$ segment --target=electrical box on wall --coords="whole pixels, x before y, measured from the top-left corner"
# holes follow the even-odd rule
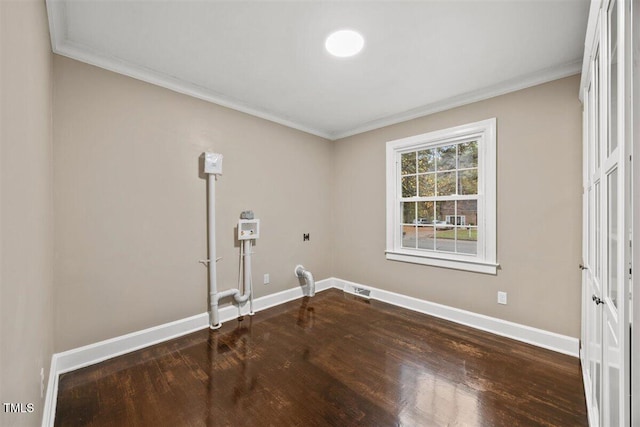
[[[238,240],[258,239],[259,235],[259,219],[240,219],[238,225]]]
[[[204,152],[204,172],[208,174],[213,174],[222,175],[222,165],[223,155],[221,154],[209,152]]]

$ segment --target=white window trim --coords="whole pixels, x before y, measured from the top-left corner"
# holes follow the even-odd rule
[[[386,147],[386,192],[387,216],[386,259],[391,260],[497,275],[496,241],[496,117],[486,120],[387,142]],[[401,217],[399,198],[400,187],[398,181],[400,163],[399,159],[400,153],[416,150],[427,144],[444,145],[471,138],[478,139],[478,228],[485,231],[478,233],[478,255],[469,255],[440,252],[431,252],[401,247],[400,221]]]

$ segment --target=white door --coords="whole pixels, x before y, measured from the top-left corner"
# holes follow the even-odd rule
[[[583,98],[585,103],[585,137],[583,203],[584,218],[583,261],[583,339],[582,358],[591,426],[629,426],[629,354],[630,346],[628,312],[630,268],[630,211],[629,150],[625,126],[625,117],[627,105],[625,73],[625,20],[629,15],[629,3],[624,0],[612,0],[603,3],[596,31],[597,40],[593,48],[589,82]]]
[[[628,226],[627,207],[629,206],[627,168],[628,161],[625,122],[626,95],[625,86],[625,21],[628,3],[623,0],[611,0],[603,11],[602,21],[607,31],[603,32],[603,52],[606,59],[602,64],[604,87],[603,106],[606,113],[602,115],[604,132],[601,147],[601,183],[603,195],[601,199],[604,223],[603,228],[604,243],[602,312],[603,322],[602,337],[603,341],[602,410],[601,419],[604,425],[611,426],[629,425],[627,394],[629,379],[629,353],[628,292],[629,268],[628,263],[630,230]]]
[[[600,95],[600,48],[596,46],[590,71],[590,82],[584,96],[584,125],[583,169],[583,265],[583,314],[582,349],[581,354],[590,424],[593,427],[600,426],[602,362],[602,310],[600,302],[602,295],[602,251],[601,244],[602,240],[600,162]]]

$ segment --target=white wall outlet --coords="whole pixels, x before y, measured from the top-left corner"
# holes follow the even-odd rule
[[[502,291],[498,291],[497,296],[497,301],[499,304],[503,304],[506,305],[507,303],[507,293]]]
[[[44,372],[44,368],[42,367],[41,366],[40,377],[40,384],[41,398],[44,398],[45,384]]]
[[[270,278],[268,273],[266,274],[264,274],[264,282],[263,280],[264,285],[266,285],[270,283]]]

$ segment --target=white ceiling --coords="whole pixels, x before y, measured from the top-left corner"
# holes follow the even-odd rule
[[[339,138],[577,73],[581,67],[589,5],[589,0],[433,1],[217,1],[47,0],[54,52],[331,139]],[[334,58],[324,51],[324,40],[329,33],[344,28],[356,29],[365,36],[365,49],[353,58]]]

